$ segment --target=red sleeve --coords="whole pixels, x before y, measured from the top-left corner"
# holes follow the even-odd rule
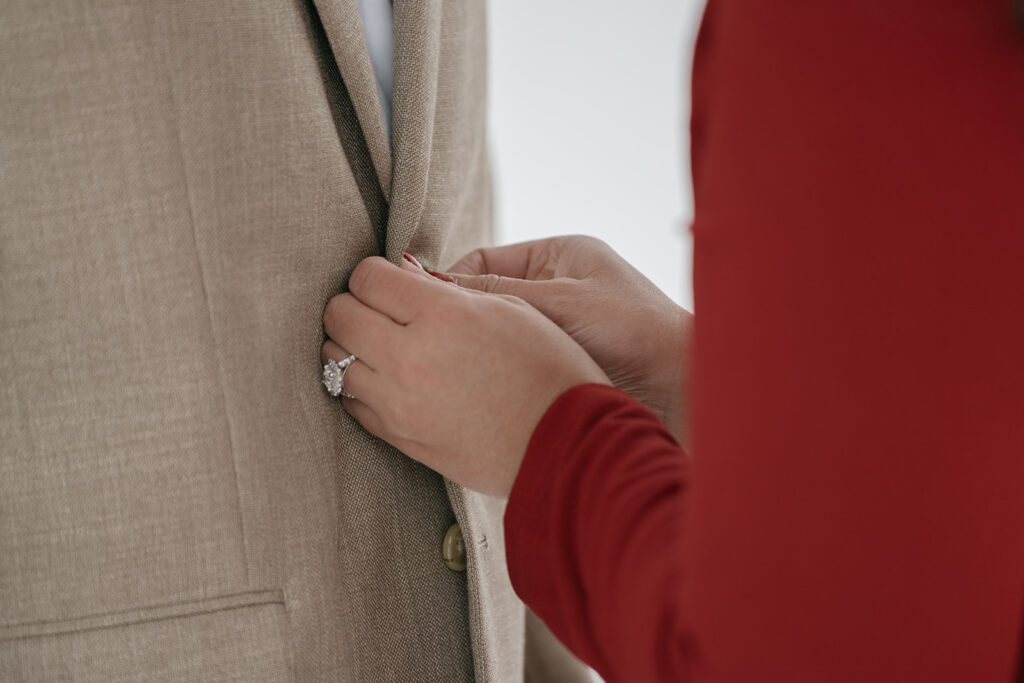
[[[695,295],[693,466],[687,475],[685,460],[650,414],[611,389],[575,388],[553,406],[533,437],[505,515],[513,586],[562,639],[611,681],[959,681],[1008,683],[1019,670],[1024,594],[1024,42],[1003,0],[743,3],[711,0],[702,30],[694,71]]]
[[[677,680],[686,649],[678,589],[682,582],[672,550],[681,537],[682,509],[687,463],[681,448],[656,416],[627,395],[609,386],[581,385],[563,394],[545,414],[533,435],[510,498],[505,518],[506,547],[510,577],[518,594],[581,659],[601,673],[607,682]]]

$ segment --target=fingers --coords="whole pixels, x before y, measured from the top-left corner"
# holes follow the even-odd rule
[[[517,296],[528,300],[531,282],[524,280],[501,276],[494,274],[467,275],[459,274],[453,274],[454,282],[460,287],[488,293]]]
[[[546,255],[553,243],[552,239],[525,242],[499,247],[480,248],[468,254],[447,271],[452,274],[479,275],[489,274],[518,279],[540,279],[548,259]]]
[[[400,268],[379,257],[370,257],[362,261],[353,272],[349,281],[349,292],[361,303],[403,325],[407,324],[437,296],[446,294],[449,290],[444,283],[429,276],[423,277],[413,269]]]
[[[376,368],[381,356],[393,348],[403,327],[387,316],[374,310],[349,293],[333,296],[325,308],[323,319],[326,335],[337,344],[349,350],[371,366]]]
[[[346,392],[353,395],[362,402],[373,403],[378,397],[381,387],[380,377],[368,364],[359,358],[346,369],[344,377],[343,387]],[[329,339],[322,345],[322,361],[325,365],[329,360],[340,362],[350,355],[349,351]]]
[[[426,270],[409,252],[404,252],[403,259],[399,264],[399,268],[413,273],[422,278],[435,279],[442,282],[454,284],[454,278],[445,274]]]
[[[381,399],[380,377],[361,360],[357,360],[346,369],[342,385],[345,392],[351,396],[341,396],[343,408],[370,433],[382,439],[389,440],[383,422],[370,405]],[[325,364],[330,360],[340,361],[349,356],[348,351],[327,339],[322,348],[322,360]]]
[[[421,278],[425,277],[427,278],[431,277],[426,270],[412,254],[406,251],[407,252],[403,252],[403,260],[399,263],[399,267],[403,270],[410,272]]]
[[[344,390],[355,398],[341,397],[344,409],[368,431],[375,436],[390,441],[383,422],[371,406],[381,399],[381,377],[365,363],[357,359],[346,371],[344,382]],[[322,362],[326,363],[332,359],[339,362],[350,355],[348,351],[329,339],[322,346]]]

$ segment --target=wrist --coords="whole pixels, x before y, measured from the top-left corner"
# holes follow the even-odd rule
[[[545,381],[536,382],[538,390],[525,400],[521,419],[513,421],[519,426],[514,435],[504,440],[512,449],[512,456],[501,459],[509,465],[506,475],[502,478],[503,482],[496,494],[500,497],[507,498],[516,480],[531,441],[538,427],[552,407],[566,395],[584,386],[600,385],[614,388],[613,384],[601,369],[595,365],[591,368],[579,369],[574,372],[554,373]]]

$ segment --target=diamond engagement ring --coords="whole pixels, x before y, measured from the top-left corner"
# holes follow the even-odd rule
[[[355,396],[345,390],[345,376],[349,368],[357,359],[356,355],[350,355],[339,362],[332,359],[323,367],[323,383],[329,394],[335,397],[342,396],[346,398],[355,398]]]

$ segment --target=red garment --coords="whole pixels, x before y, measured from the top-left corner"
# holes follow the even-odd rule
[[[1024,611],[1024,40],[1003,0],[712,2],[701,32],[695,65],[693,131],[696,326],[692,465],[653,415],[614,389],[589,385],[570,390],[550,408],[533,435],[506,512],[507,555],[514,588],[562,640],[610,681],[926,682],[1007,683],[1019,672]]]

